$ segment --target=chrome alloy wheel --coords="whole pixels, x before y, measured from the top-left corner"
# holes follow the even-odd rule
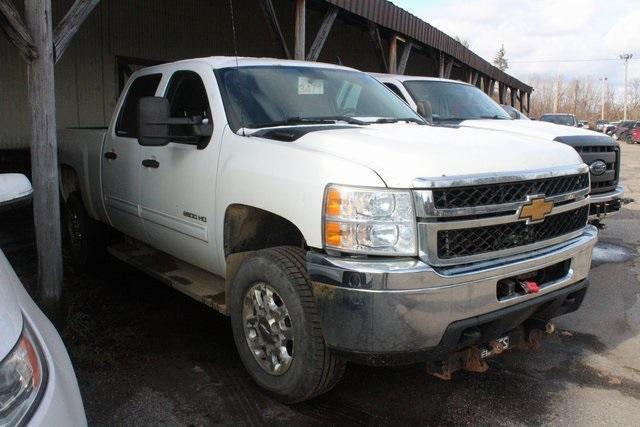
[[[287,308],[282,299],[274,289],[266,283],[258,282],[251,287],[245,295],[242,314],[245,337],[250,350],[258,364],[268,373],[272,375],[282,375],[288,370],[293,359],[294,343],[292,322]]]

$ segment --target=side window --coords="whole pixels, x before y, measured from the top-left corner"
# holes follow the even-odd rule
[[[406,100],[399,88],[395,85],[391,83],[384,83],[385,85],[404,101],[406,102]]]
[[[205,86],[201,78],[197,73],[190,71],[179,71],[174,73],[171,79],[166,93],[166,97],[170,103],[170,115],[174,118],[189,118],[198,117],[203,119],[211,117],[211,112]]]
[[[116,126],[116,135],[126,137],[137,138],[137,124],[138,114],[137,109],[139,99],[143,97],[154,96],[163,74],[153,74],[139,77],[131,84],[122,107],[120,113]]]

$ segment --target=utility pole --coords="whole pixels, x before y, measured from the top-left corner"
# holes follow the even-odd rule
[[[604,120],[605,112],[605,97],[606,83],[608,79],[607,77],[603,77],[598,80],[602,81],[601,96],[601,120]]]
[[[627,120],[627,115],[628,93],[628,65],[629,61],[633,56],[633,54],[626,53],[628,54],[621,54],[620,57],[624,62],[625,69],[624,76],[624,107],[623,120]]]

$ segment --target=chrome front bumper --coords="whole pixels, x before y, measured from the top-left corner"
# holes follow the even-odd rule
[[[359,260],[339,258],[313,252],[307,254],[307,268],[312,282],[326,342],[333,349],[349,353],[373,353],[378,354],[427,351],[438,347],[447,328],[453,323],[518,305],[562,290],[583,281],[587,278],[591,263],[592,250],[597,240],[597,229],[589,225],[581,235],[561,244],[515,256],[461,266],[435,269],[416,259]],[[570,259],[570,266],[565,276],[551,282],[542,284],[540,292],[499,301],[496,294],[498,280],[539,270]]]

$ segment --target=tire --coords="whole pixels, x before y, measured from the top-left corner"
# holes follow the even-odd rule
[[[231,319],[234,338],[241,360],[254,381],[269,394],[284,403],[294,403],[310,399],[333,388],[343,375],[346,364],[343,360],[331,352],[325,344],[321,328],[319,315],[305,266],[305,253],[302,249],[293,247],[276,247],[259,251],[247,258],[240,267],[233,281],[230,292]],[[259,332],[259,327],[250,330],[243,313],[256,313],[255,304],[249,303],[256,290],[270,288],[274,292],[272,301],[283,304],[276,307],[282,312],[285,307],[289,320],[291,341],[287,341],[283,347],[287,349],[287,355],[292,356],[288,366],[283,361],[279,372],[271,372],[263,366],[270,363],[262,361],[253,353],[249,343],[256,339],[265,342],[271,337],[278,337],[277,328],[267,335]],[[260,337],[247,338],[247,334],[251,334],[256,332],[261,333]]]
[[[87,271],[96,266],[104,259],[107,243],[107,233],[104,225],[90,218],[84,206],[80,193],[74,192],[68,198],[64,206],[64,216],[67,246],[71,257],[73,267],[77,270],[82,271]]]

